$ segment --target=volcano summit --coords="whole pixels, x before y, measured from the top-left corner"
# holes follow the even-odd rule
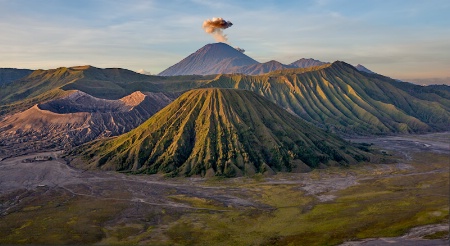
[[[224,43],[215,43],[213,44],[208,44],[203,47],[174,65],[161,72],[159,75],[162,76],[191,75],[195,74],[199,75],[218,74],[224,73],[234,67],[238,67],[250,65],[259,64],[258,62],[234,48]]]

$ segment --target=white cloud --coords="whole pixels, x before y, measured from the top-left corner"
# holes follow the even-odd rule
[[[143,69],[140,69],[135,72],[146,75],[152,75],[152,73]]]

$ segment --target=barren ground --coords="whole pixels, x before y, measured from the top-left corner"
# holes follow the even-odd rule
[[[282,173],[272,176],[260,176],[230,179],[176,178],[168,179],[158,175],[130,175],[114,172],[86,171],[70,168],[59,156],[60,152],[39,153],[7,159],[0,161],[0,243],[57,244],[97,243],[104,244],[212,244],[225,245],[274,244],[315,244],[376,245],[393,243],[415,245],[448,245],[448,234],[450,133],[436,133],[431,134],[351,140],[375,144],[371,147],[386,152],[386,164],[363,164],[346,168],[329,168],[300,174]],[[27,163],[22,161],[40,155],[51,155],[55,160]]]

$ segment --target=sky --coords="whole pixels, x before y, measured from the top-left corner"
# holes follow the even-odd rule
[[[102,68],[117,67],[138,71],[142,69],[153,74],[159,73],[209,43],[215,42],[212,36],[202,30],[202,21],[215,17],[220,17],[232,22],[233,26],[225,30],[230,45],[245,49],[247,55],[260,62],[275,60],[287,64],[302,58],[312,58],[328,62],[339,60],[355,65],[362,64],[373,71],[396,79],[421,78],[450,78],[450,0],[307,0],[279,1],[264,0],[254,1],[233,0],[221,1],[193,0],[188,1],[174,0],[79,0],[75,1],[57,0],[0,0],[0,67],[39,69],[48,69],[81,65],[91,65]]]

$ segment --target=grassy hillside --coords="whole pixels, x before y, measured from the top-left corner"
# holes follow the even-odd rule
[[[8,84],[14,81],[27,76],[33,72],[33,70],[27,69],[6,68],[5,68],[0,68],[0,87]]]
[[[28,76],[14,82],[3,88],[0,93],[0,99],[3,104],[13,103],[21,100],[28,99],[41,96],[42,94],[47,93],[52,90],[60,88],[64,85],[72,82],[82,78],[83,76],[82,71],[78,70],[74,70],[67,68],[57,68],[59,69],[45,70],[37,70]]]
[[[28,76],[4,86],[0,91],[0,115],[25,110],[37,103],[41,103],[68,94],[64,92],[72,90],[79,90],[96,97],[108,99],[118,99],[137,91],[162,92],[176,92],[183,91],[200,86],[208,82],[216,76],[182,76],[166,77],[142,75],[129,70],[116,68],[106,69],[101,69],[90,66],[82,66],[80,67],[62,68],[47,70],[37,70]]]
[[[137,91],[162,92],[180,92],[200,87],[237,88],[253,91],[265,97],[291,112],[312,123],[325,129],[345,135],[361,135],[403,133],[420,133],[429,131],[450,130],[450,86],[421,86],[396,81],[377,74],[361,73],[352,66],[342,61],[315,67],[287,69],[256,76],[237,74],[200,76],[202,75],[172,76],[167,77],[142,75],[125,69],[101,69],[89,66],[43,70],[37,70],[27,77],[11,83],[0,90],[0,115],[25,110],[37,103],[41,103],[67,94],[71,90],[79,90],[100,98],[117,99]]]
[[[237,88],[253,91],[267,98],[293,113],[308,121],[334,131],[345,134],[375,134],[421,132],[448,129],[450,120],[449,99],[447,90],[429,89],[422,92],[420,86],[400,83],[379,75],[362,74],[352,66],[343,62],[335,62],[334,64],[306,69],[288,69],[257,76],[235,75],[222,75],[203,87]]]
[[[133,131],[112,139],[100,141],[82,146],[71,154],[76,156],[81,155],[84,163],[80,166],[121,171],[131,171],[139,173],[166,173],[170,175],[236,176],[277,171],[302,171],[326,165],[346,165],[367,159],[367,155],[336,136],[321,130],[292,115],[266,99],[249,91],[224,89],[198,89],[187,92]]]

